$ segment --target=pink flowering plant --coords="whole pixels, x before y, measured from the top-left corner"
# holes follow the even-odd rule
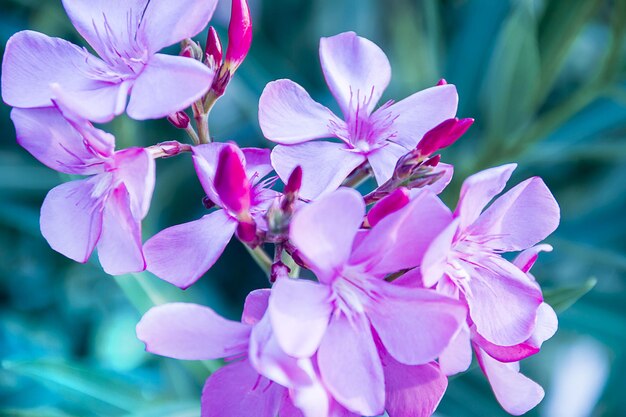
[[[319,53],[322,73],[342,115],[318,103],[296,82],[284,79],[268,83],[259,100],[259,122],[265,138],[276,144],[273,149],[241,148],[234,142],[215,143],[209,133],[209,114],[248,53],[252,39],[252,24],[246,0],[233,0],[226,52],[212,26],[204,47],[191,38],[206,28],[218,0],[62,1],[73,24],[98,56],[65,41],[32,31],[19,32],[9,40],[2,66],[2,99],[11,107],[19,144],[43,164],[61,173],[82,176],[51,189],[41,207],[41,233],[54,250],[84,264],[96,249],[102,269],[113,276],[146,270],[182,290],[191,286],[215,264],[232,238],[240,240],[267,274],[270,287],[250,292],[240,321],[227,320],[205,306],[189,303],[166,303],[151,308],[137,325],[137,336],[151,353],[182,360],[224,359],[226,364],[208,377],[201,395],[202,416],[320,417],[359,416],[426,417],[432,415],[446,391],[449,376],[468,370],[474,355],[503,409],[515,416],[534,408],[545,396],[541,386],[520,373],[519,361],[535,354],[557,330],[557,319],[530,270],[541,252],[553,249],[542,241],[558,227],[560,212],[556,201],[542,180],[534,176],[503,193],[516,164],[508,164],[479,172],[464,180],[455,210],[448,208],[438,195],[452,179],[453,167],[440,161],[440,151],[462,138],[474,119],[457,117],[457,89],[446,81],[397,101],[379,102],[391,78],[390,62],[378,45],[350,31],[321,39]],[[155,181],[155,160],[188,152],[205,194],[206,215],[168,228],[143,241],[141,222],[148,214]],[[109,121],[124,112],[136,120],[165,118],[189,135],[190,144],[172,141],[117,150],[114,136],[92,125]],[[180,56],[161,54],[160,49],[180,42]]]

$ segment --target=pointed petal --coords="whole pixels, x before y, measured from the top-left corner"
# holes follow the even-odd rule
[[[525,273],[528,273],[536,261],[540,252],[550,252],[554,249],[551,245],[545,244],[541,244],[532,247],[518,254],[514,260],[513,259],[513,264],[519,268]]]
[[[154,161],[146,150],[142,148],[128,148],[115,154],[117,169],[116,173],[121,179],[129,192],[131,212],[136,219],[142,219],[146,216],[149,209],[155,184],[155,165]]]
[[[339,104],[345,116],[350,115],[351,107],[366,104],[366,110],[369,114],[374,108],[389,83],[391,75],[391,67],[385,54],[376,44],[364,38],[358,36],[353,32],[346,32],[335,36],[326,38],[321,38],[319,51],[321,64],[326,81],[332,93]]]
[[[515,164],[508,164],[482,171],[467,178],[463,183],[460,196],[457,207],[455,211],[455,217],[460,217],[460,228],[463,230],[473,223],[480,215],[485,206],[498,194],[503,190],[507,182],[517,165]]]
[[[406,206],[410,202],[409,191],[405,188],[400,187],[376,203],[369,211],[367,215],[367,220],[370,226],[374,227],[382,220],[392,213],[396,212]]]
[[[383,413],[384,403],[384,380],[383,371],[379,355],[368,323],[363,319],[356,318],[352,323],[344,315],[336,315],[331,322],[318,352],[318,363],[322,379],[327,388],[336,400],[350,410],[365,415],[377,415]]]
[[[365,211],[365,205],[360,194],[352,189],[342,188],[300,209],[295,213],[290,226],[290,239],[303,256],[323,281],[335,269],[345,264],[350,254],[355,236],[362,222]]]
[[[117,275],[146,270],[146,264],[142,250],[141,224],[139,219],[134,218],[131,212],[131,202],[129,192],[123,184],[115,189],[108,197],[104,208],[103,217],[102,231],[98,244],[98,257],[105,272],[112,275]]]
[[[417,92],[410,96],[392,105],[386,110],[397,117],[394,121],[393,125],[398,135],[392,140],[410,149],[415,148],[419,141],[427,132],[446,120],[455,117],[458,103],[458,96],[455,85],[450,84],[433,87]]]
[[[272,289],[269,306],[269,313],[276,338],[286,353],[292,356],[305,358],[310,357],[315,353],[326,331],[332,310],[331,295],[328,287],[311,281],[285,278],[277,280]]]
[[[447,379],[436,363],[414,366],[404,365],[396,361],[390,356],[385,356],[384,361],[384,366],[386,397],[385,408],[390,417],[430,417],[436,409],[444,394],[447,387]]]
[[[241,323],[225,319],[209,308],[199,305],[187,303],[170,303],[151,308],[143,316],[136,328],[137,336],[146,346],[146,351],[159,355],[184,360],[203,360],[216,359],[239,355],[247,350],[248,341],[250,336],[250,327]]]
[[[251,203],[251,188],[243,162],[240,157],[241,151],[234,145],[230,144],[223,148],[218,159],[214,181],[215,189],[219,196],[224,208],[238,215],[249,211]]]
[[[252,416],[265,417],[276,417],[286,392],[284,388],[259,375],[250,365],[247,359],[222,367],[208,378],[203,389],[201,402],[202,406],[201,417],[248,417]]]
[[[259,102],[259,123],[265,137],[274,142],[287,145],[305,142],[313,139],[335,137],[333,124],[340,126],[345,123],[336,117],[329,109],[313,100],[304,88],[292,81],[284,79],[271,82],[265,87]]]
[[[59,185],[51,190],[47,195],[41,208],[40,226],[42,234],[54,250],[78,262],[87,262],[100,236],[102,228],[102,204],[100,200],[92,198],[94,187],[97,187],[100,175],[86,180],[73,181]]]
[[[303,173],[300,197],[307,199],[314,199],[333,191],[337,189],[352,171],[365,161],[365,157],[360,154],[348,151],[346,144],[321,141],[316,141],[289,146],[279,145],[273,149],[271,156],[272,164],[281,179],[286,182],[296,166],[301,166]]]
[[[219,143],[214,142],[193,147],[193,160],[196,173],[201,184],[208,197],[217,205],[221,206],[222,204],[214,185],[217,166],[220,153],[225,147],[230,146],[228,143]]]
[[[199,62],[189,58],[159,54],[155,54],[150,60],[142,72],[135,81],[127,111],[128,115],[136,120],[155,119],[165,117],[177,111],[183,110],[202,97],[208,91],[213,79],[213,72]]]
[[[448,185],[451,181],[454,173],[454,168],[452,165],[444,163],[439,163],[434,169],[434,173],[441,173],[442,176],[434,183],[426,186],[422,189],[426,189],[436,194],[440,194]],[[421,189],[413,189],[412,193],[420,192]]]
[[[481,368],[489,380],[493,391],[498,401],[501,405],[509,414],[516,415],[521,415],[533,408],[544,398],[544,391],[542,387],[519,372],[519,363],[500,363],[486,354],[479,347],[475,351]]]
[[[558,204],[543,181],[536,176],[521,183],[497,199],[479,218],[468,230],[470,234],[480,236],[496,236],[486,244],[493,248],[504,251],[517,251],[526,249],[536,244],[551,234],[558,227],[560,216],[560,210]]]
[[[459,219],[454,219],[440,234],[433,239],[424,255],[420,269],[424,286],[428,288],[432,287],[443,277],[448,258],[451,253],[453,241],[459,227]]]
[[[464,323],[459,332],[451,341],[447,348],[443,351],[439,357],[439,365],[443,373],[448,376],[457,374],[465,371],[470,367],[472,359],[472,349],[470,341],[470,331],[466,323]]]
[[[368,317],[386,349],[397,361],[409,365],[425,364],[436,359],[450,343],[451,339],[456,335],[466,318],[466,308],[458,301],[441,295],[431,290],[413,289],[399,286],[380,280],[376,290],[381,295],[384,302],[372,306],[368,311]]]
[[[197,220],[168,228],[160,232],[147,241],[144,246],[144,251],[147,263],[147,269],[158,277],[183,289],[187,288],[199,279],[217,260],[232,237],[237,226],[237,222],[226,214],[224,210],[217,210]]]
[[[367,158],[372,168],[377,184],[381,185],[391,178],[394,172],[398,159],[409,152],[405,147],[389,142],[385,146],[369,154]]]

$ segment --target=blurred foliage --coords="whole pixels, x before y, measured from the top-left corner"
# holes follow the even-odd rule
[[[626,81],[624,34],[626,27],[626,0],[313,0],[250,0],[255,16],[255,39],[251,53],[211,116],[211,130],[218,140],[235,140],[244,145],[266,146],[256,120],[258,98],[267,81],[288,77],[302,84],[318,100],[332,107],[333,101],[323,81],[317,54],[318,38],[351,29],[373,40],[388,53],[395,75],[384,99],[402,98],[443,78],[457,85],[460,95],[460,116],[478,119],[470,134],[446,153],[443,159],[456,165],[456,178],[443,197],[453,205],[462,179],[477,170],[513,160],[520,164],[513,181],[540,174],[548,184],[562,206],[562,225],[549,241],[556,251],[543,255],[533,271],[546,290],[546,297],[562,309],[591,289],[594,276],[598,285],[560,316],[560,331],[537,356],[523,362],[523,370],[547,389],[544,403],[528,415],[553,417],[626,416],[623,391],[626,386]],[[204,378],[220,363],[183,362],[147,355],[133,333],[136,321],[151,305],[173,300],[203,303],[232,319],[239,316],[246,292],[268,283],[238,242],[232,242],[217,265],[193,288],[183,292],[147,274],[110,278],[100,271],[96,259],[85,265],[75,264],[48,248],[38,229],[38,210],[47,190],[66,179],[45,168],[16,145],[8,107],[1,106],[0,119],[0,416],[48,417],[87,416],[183,417],[199,415],[199,395]],[[144,228],[146,238],[165,227],[200,217],[202,192],[187,155],[158,162],[157,191]],[[28,28],[81,43],[57,0],[0,0],[0,48],[14,32]],[[506,415],[497,405],[483,376],[476,369],[453,380],[437,414],[452,417],[494,417]],[[185,140],[183,134],[162,121],[139,123],[122,116],[106,127],[117,135],[119,146],[146,145],[169,139]],[[589,340],[607,371],[598,386],[589,386],[589,375],[578,373],[574,392],[566,391],[557,369],[581,370],[579,361],[566,362],[572,347]],[[228,4],[221,5],[213,21],[222,36],[226,31]],[[567,413],[570,396],[587,399],[587,408]]]

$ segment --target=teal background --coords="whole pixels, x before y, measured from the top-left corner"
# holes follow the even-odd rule
[[[626,133],[625,0],[583,0],[521,1],[492,0],[314,0],[250,0],[254,13],[254,42],[249,56],[211,115],[211,131],[217,140],[235,140],[243,146],[270,146],[262,137],[256,118],[258,98],[267,81],[289,77],[304,86],[316,100],[335,106],[323,81],[317,55],[318,39],[352,29],[380,45],[389,54],[394,78],[383,99],[400,99],[443,78],[457,85],[460,96],[459,116],[478,119],[468,136],[444,153],[444,161],[456,164],[455,181],[443,197],[453,206],[461,180],[475,171],[506,162],[520,162],[512,183],[537,174],[544,178],[562,207],[562,225],[548,241],[556,251],[543,255],[533,271],[560,312],[560,330],[538,355],[523,362],[522,370],[546,388],[546,400],[528,415],[547,417],[626,416]],[[75,264],[50,249],[38,231],[39,207],[48,189],[68,179],[42,166],[16,144],[8,106],[0,105],[0,416],[173,416],[178,417],[199,415],[199,395],[204,378],[220,363],[181,362],[147,355],[133,333],[141,313],[155,303],[176,300],[206,304],[230,318],[238,318],[247,291],[269,285],[263,274],[249,258],[240,243],[232,242],[216,266],[191,289],[183,292],[146,273],[112,278],[101,272],[96,259],[85,265]],[[157,189],[144,229],[146,238],[167,226],[197,218],[203,214],[202,194],[188,155],[157,161]],[[0,0],[0,48],[18,30],[31,29],[82,43],[57,0]],[[498,406],[482,374],[475,369],[453,380],[437,414],[443,417],[494,417],[507,415]],[[166,140],[185,140],[185,135],[162,121],[139,123],[122,116],[106,127],[117,135],[118,146],[147,145]],[[228,2],[223,3],[213,20],[223,38],[228,17]],[[590,287],[594,277],[598,285],[567,310],[568,304]]]

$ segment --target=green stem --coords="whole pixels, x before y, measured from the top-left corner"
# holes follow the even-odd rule
[[[342,186],[347,187],[356,188],[364,182],[371,176],[370,169],[367,162],[356,168],[356,170],[343,182]]]
[[[269,276],[271,271],[272,261],[270,258],[260,245],[253,249],[248,246],[244,244],[244,246],[254,260],[261,269]]]

